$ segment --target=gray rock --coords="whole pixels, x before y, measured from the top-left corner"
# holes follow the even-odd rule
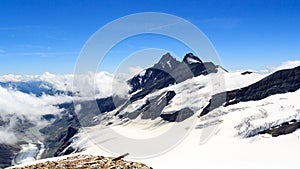
[[[295,131],[300,128],[300,122],[295,119],[292,120],[288,122],[285,122],[279,125],[275,126],[272,127],[266,130],[260,132],[257,134],[267,134],[265,133],[272,135],[272,137],[277,137],[281,135],[284,135],[289,134]]]
[[[164,120],[170,122],[181,122],[187,119],[192,116],[193,116],[194,112],[189,108],[185,108],[181,109],[181,110],[170,113],[161,114],[160,117]]]
[[[20,147],[18,146],[14,146],[10,145],[0,144],[0,168],[7,167],[11,166],[12,160],[14,159],[14,155],[18,152],[20,151]]]

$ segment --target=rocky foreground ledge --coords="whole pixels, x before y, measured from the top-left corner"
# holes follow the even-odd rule
[[[73,156],[67,157],[66,158],[53,161],[48,161],[35,164],[26,166],[19,167],[15,167],[12,169],[152,169],[152,167],[149,167],[144,164],[136,162],[126,161],[119,157],[116,158],[99,156],[83,155],[77,155]]]

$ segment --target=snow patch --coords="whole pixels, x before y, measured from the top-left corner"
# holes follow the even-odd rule
[[[187,61],[189,64],[199,63],[199,61],[193,58],[189,57],[188,56]]]

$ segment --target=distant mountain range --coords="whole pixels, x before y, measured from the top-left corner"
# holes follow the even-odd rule
[[[47,95],[60,95],[58,94],[72,95],[72,92],[70,91],[64,91],[56,89],[53,85],[44,81],[28,81],[24,82],[20,81],[21,82],[8,81],[10,82],[0,82],[0,86],[4,88],[8,88],[22,92],[28,94],[33,94],[36,96],[40,96],[44,94]]]

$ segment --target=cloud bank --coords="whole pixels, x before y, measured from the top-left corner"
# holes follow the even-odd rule
[[[278,65],[267,66],[265,70],[261,70],[258,72],[269,73],[273,73],[280,70],[287,69],[296,68],[294,67],[300,66],[300,60],[296,60],[292,61],[287,61],[282,63]]]
[[[119,73],[119,71],[116,75],[106,72],[98,72],[96,73],[90,72],[86,74],[82,75],[67,74],[63,75],[55,75],[48,72],[41,75],[14,75],[10,74],[2,76],[0,76],[0,82],[17,82],[38,81],[42,81],[52,85],[56,90],[65,91],[72,91],[78,95],[82,97],[103,98],[108,97],[112,95],[119,95],[125,97],[129,91],[129,87],[127,83],[128,79],[133,76],[133,74],[142,69],[140,68],[130,68],[130,73]]]
[[[119,73],[115,75],[106,72],[90,73],[83,75],[74,76],[73,74],[59,75],[55,75],[47,72],[41,75],[12,75],[12,74],[0,76],[0,82],[17,82],[40,81],[46,82],[52,85],[56,90],[67,91],[75,91],[76,95],[72,97],[63,94],[51,96],[45,94],[39,97],[32,94],[27,94],[12,88],[5,88],[0,86],[0,144],[15,144],[18,140],[22,140],[17,131],[18,125],[22,125],[22,121],[26,121],[36,126],[43,126],[49,123],[41,118],[43,115],[50,114],[54,114],[59,115],[62,110],[55,105],[66,102],[70,102],[74,100],[72,99],[81,100],[110,97],[112,95],[117,95],[123,97],[127,97],[129,89],[127,81],[132,75],[131,73],[141,70],[138,68],[134,68],[129,74],[123,73]],[[74,81],[79,82],[74,86]],[[81,107],[76,107],[77,112]]]
[[[47,124],[47,122],[41,119],[42,115],[49,114],[58,114],[63,110],[57,109],[59,108],[54,105],[72,100],[71,97],[63,95],[59,96],[52,96],[44,95],[40,97],[37,97],[33,95],[22,93],[22,92],[0,87],[0,143],[9,144],[14,144],[18,140],[15,132],[17,125],[20,125],[20,122],[27,121],[36,126],[41,126]]]

